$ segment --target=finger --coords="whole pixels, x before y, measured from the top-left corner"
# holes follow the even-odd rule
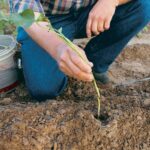
[[[76,77],[76,78],[83,81],[87,82],[91,82],[93,79],[93,75],[92,74],[88,75],[85,73],[81,73],[83,74],[79,74],[81,75]]]
[[[112,18],[107,18],[104,25],[104,26],[107,31],[110,27],[110,23]]]
[[[83,54],[85,53],[81,51],[81,56],[82,54],[85,59],[85,61],[80,58],[75,52],[72,52],[72,50],[69,50],[69,54],[72,61],[79,69],[80,67],[80,71],[81,70],[84,72],[91,73],[92,71],[91,65],[92,66],[91,62],[89,62],[85,54]]]
[[[98,35],[99,34],[98,27],[98,20],[95,18],[92,23],[92,32],[94,35]]]
[[[92,81],[93,79],[93,78],[92,74],[87,73],[83,72],[81,71],[83,70],[79,70],[81,69],[77,67],[72,61],[68,59],[66,62],[64,62],[67,66],[68,69],[72,71],[71,72],[74,74],[72,76],[76,78],[77,79],[85,81]]]
[[[73,74],[70,74],[68,69],[66,68],[62,68],[62,70],[61,71],[66,75],[70,77],[73,77]]]
[[[93,67],[93,63],[89,61],[86,55],[84,50],[81,48],[75,45],[78,50],[79,48],[79,51],[82,56],[82,57],[86,63],[87,64],[92,68]]]
[[[73,74],[71,70],[69,69],[68,68],[64,62],[61,62],[59,65],[60,70],[67,75],[71,77],[73,77]]]
[[[104,22],[101,18],[98,23],[98,31],[100,32],[104,32]]]
[[[88,38],[90,38],[92,33],[91,34],[91,29],[92,21],[90,17],[89,16],[88,21],[86,27],[86,33]]]

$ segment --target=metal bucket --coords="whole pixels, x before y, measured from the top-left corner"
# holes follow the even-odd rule
[[[7,92],[14,89],[17,85],[17,77],[16,62],[15,64],[14,58],[16,42],[12,36],[6,35],[0,35],[0,94]]]

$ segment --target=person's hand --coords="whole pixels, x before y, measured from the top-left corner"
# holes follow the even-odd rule
[[[80,58],[76,52],[75,52],[69,47],[65,44],[60,44],[62,45],[57,46],[56,50],[57,52],[57,56],[56,60],[58,64],[61,71],[65,73],[65,74],[69,76],[80,80],[85,81],[91,82],[93,79],[92,69],[93,65],[91,62],[89,62],[86,56],[84,51],[81,48],[77,47],[77,48],[85,59],[86,59],[86,62],[85,62]]]
[[[97,2],[90,12],[89,15],[86,28],[87,37],[91,37],[93,35],[91,34],[97,35],[104,31],[109,29],[110,27],[110,25],[111,21],[116,9],[116,5],[117,7],[119,3],[119,0],[98,0]]]

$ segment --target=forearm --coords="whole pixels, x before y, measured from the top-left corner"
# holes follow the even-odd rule
[[[45,50],[54,58],[56,58],[57,57],[56,48],[58,45],[63,44],[65,43],[56,35],[57,34],[51,31],[48,31],[48,29],[46,29],[46,23],[42,23],[39,25],[35,23],[32,26],[27,29],[26,30],[26,31],[33,40],[37,43]]]
[[[43,25],[43,23],[39,25],[35,24],[34,24],[26,30],[27,32],[32,38],[35,41],[44,49],[56,60],[60,70],[66,74],[67,75],[75,78],[80,80],[87,81],[91,82],[93,79],[92,70],[92,66],[93,66],[91,62],[89,62],[83,50],[76,46],[83,58],[85,58],[87,63],[85,63],[79,55],[66,44],[65,43],[56,33],[52,31],[48,31],[48,29],[42,29],[47,27],[45,26],[47,25]],[[39,27],[42,26],[44,27]]]

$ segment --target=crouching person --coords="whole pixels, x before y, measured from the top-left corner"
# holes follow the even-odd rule
[[[64,35],[71,40],[76,38],[89,37],[95,36],[87,44],[84,50],[77,46],[77,47],[88,61],[87,65],[83,61],[69,46],[53,32],[46,30],[45,31],[46,23],[39,23],[45,28],[42,28],[36,24],[32,24],[28,29],[18,28],[18,35],[17,39],[22,45],[21,49],[24,75],[27,87],[30,93],[35,99],[39,100],[52,99],[59,95],[64,89],[67,83],[67,75],[82,81],[90,82],[94,79],[92,73],[94,73],[96,80],[100,81],[103,85],[109,83],[109,79],[107,73],[109,67],[132,37],[136,35],[150,20],[150,0],[63,0],[53,1],[21,0],[10,0],[13,11],[18,12],[22,11],[25,9],[30,9],[34,10],[35,14],[44,13],[50,20],[54,28],[58,29],[62,27]]]

